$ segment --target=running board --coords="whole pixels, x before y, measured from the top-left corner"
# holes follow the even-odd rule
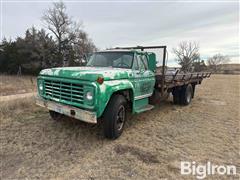
[[[147,105],[140,107],[136,109],[135,110],[136,113],[139,113],[153,109],[155,107],[153,105],[147,104]]]

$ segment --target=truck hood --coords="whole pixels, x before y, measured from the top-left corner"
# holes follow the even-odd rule
[[[132,76],[132,70],[130,69],[117,68],[105,67],[59,67],[61,68],[57,68],[45,69],[40,72],[40,75],[47,76],[59,77],[66,78],[78,79],[83,80],[92,81],[96,81],[98,77],[103,77],[105,81],[106,80],[111,80],[126,79]]]

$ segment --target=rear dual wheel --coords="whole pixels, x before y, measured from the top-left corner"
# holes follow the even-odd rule
[[[173,90],[172,95],[173,93],[173,100],[174,104],[186,105],[190,104],[193,96],[193,88],[191,84],[187,84],[189,85],[184,86],[180,89],[177,89]]]
[[[181,91],[177,89],[174,89],[172,93],[173,97],[173,103],[176,104],[180,104],[180,95]]]
[[[182,92],[180,98],[180,102],[182,105],[186,105],[190,104],[192,99],[193,93],[193,89],[191,84],[188,85],[183,87]]]

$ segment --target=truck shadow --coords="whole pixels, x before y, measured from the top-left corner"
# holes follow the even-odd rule
[[[81,140],[83,137],[84,136],[90,136],[94,137],[99,140],[104,138],[102,133],[103,129],[102,123],[92,124],[80,121],[76,119],[69,117],[65,116],[62,120],[58,121],[53,121],[49,116],[49,120],[53,122],[56,126],[53,125],[54,130],[57,132],[64,133],[64,131],[68,132],[69,134],[71,131],[71,135],[75,136],[76,139],[80,138]],[[94,139],[92,138],[91,138],[92,140]]]
[[[154,105],[154,108],[152,110],[144,112],[140,114],[134,114],[128,113],[128,119],[126,123],[125,128],[126,132],[129,128],[132,128],[136,126],[141,123],[148,123],[149,120],[151,120],[153,114],[156,115],[163,113],[167,113],[172,110],[175,110],[176,106],[174,106],[171,100],[165,100],[158,104]]]
[[[81,139],[85,136],[91,137],[90,140],[104,140],[103,127],[103,118],[99,119],[97,124],[92,124],[83,122],[76,119],[65,116],[62,120],[58,121],[54,121],[49,117],[48,121],[52,121],[51,123],[53,129],[57,132],[62,133],[67,132],[65,133],[70,134],[73,136],[77,139]],[[140,124],[145,123],[143,124],[148,123],[148,120],[150,120],[152,114],[165,113],[169,112],[169,110],[173,110],[176,108],[175,107],[171,101],[167,100],[168,101],[164,101],[157,105],[155,105],[155,108],[149,111],[144,112],[140,114],[133,114],[130,112],[127,113],[127,120],[124,129],[124,133],[126,133],[127,134],[129,129],[134,128]]]

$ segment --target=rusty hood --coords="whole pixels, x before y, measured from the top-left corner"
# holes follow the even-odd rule
[[[132,77],[132,70],[130,69],[117,68],[105,67],[61,67],[57,68],[45,69],[40,72],[40,75],[45,76],[57,77],[66,78],[77,79],[91,81],[97,81],[95,80],[99,77],[103,77],[105,81],[106,80],[111,80],[126,79]]]

